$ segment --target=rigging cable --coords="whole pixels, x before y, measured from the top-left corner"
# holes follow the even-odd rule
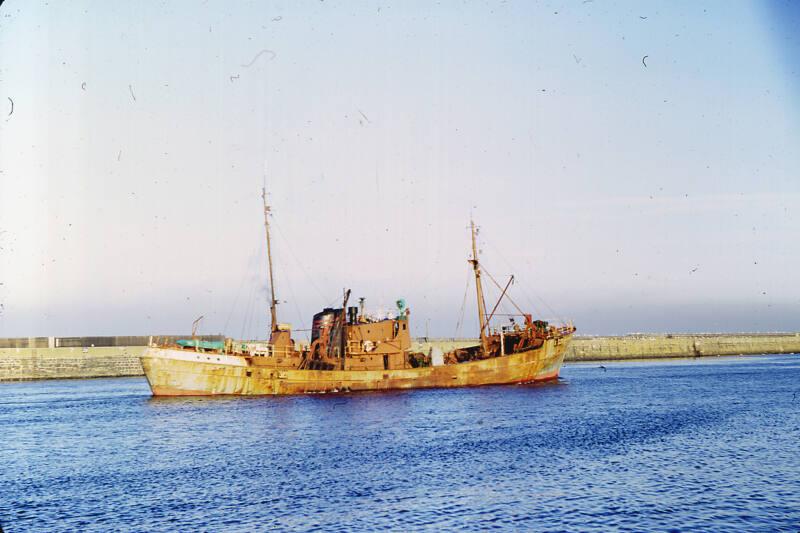
[[[465,312],[466,300],[470,285],[470,281],[472,276],[471,272],[467,271],[467,279],[466,286],[460,312],[460,315],[456,325],[456,329],[454,334],[454,338],[457,338],[460,333],[460,329],[463,324],[463,320]]]
[[[287,249],[289,250],[290,254],[306,276],[311,284],[317,292],[321,299],[325,301],[325,296],[319,288],[314,281],[313,277],[309,274],[302,262],[298,258],[291,247],[290,242],[284,235],[280,227],[273,218],[272,225],[277,229],[278,233],[285,244]]]
[[[297,303],[297,301],[290,278],[287,274],[283,279],[285,281],[288,288],[291,296],[291,300],[295,309],[297,313],[300,324],[304,328],[296,331],[307,331],[305,325],[301,312]],[[276,269],[279,273],[280,271],[286,272],[287,271],[282,269],[283,264],[280,259],[276,259],[277,266],[280,268]],[[305,335],[307,341],[310,341],[308,334]]]
[[[227,332],[227,329],[241,293],[241,291],[248,276],[247,276],[249,269],[250,265],[250,261],[253,257],[256,252],[254,248],[254,252],[251,254],[245,269],[245,271],[242,275],[241,281],[238,289],[233,303],[229,311],[223,330],[223,332]],[[256,254],[260,255],[264,245],[262,241]]]
[[[504,290],[484,266],[483,271],[488,275],[490,279],[500,291]],[[506,294],[506,298],[510,301],[519,312],[520,314],[525,315],[521,308],[514,302],[508,294]]]
[[[244,310],[244,314],[242,322],[242,326],[240,334],[240,339],[245,341],[245,332],[249,333],[249,325],[251,321],[252,315],[252,309],[254,297],[256,290],[256,284],[251,285],[250,294],[247,303]]]
[[[557,312],[542,298],[534,291],[532,293],[536,298],[552,315],[563,323],[567,324],[559,312]],[[513,266],[497,248],[493,246],[490,242],[484,241],[491,246],[492,250],[505,262],[508,267],[513,269]],[[528,301],[532,308],[536,307],[522,284],[521,283],[520,289],[524,296]]]

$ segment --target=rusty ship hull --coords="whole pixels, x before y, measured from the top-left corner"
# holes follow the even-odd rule
[[[140,358],[153,396],[269,395],[283,395],[430,388],[441,388],[530,383],[557,379],[571,335],[547,340],[539,347],[505,356],[447,365],[425,367],[382,370],[302,370],[254,363],[251,357],[152,347]]]

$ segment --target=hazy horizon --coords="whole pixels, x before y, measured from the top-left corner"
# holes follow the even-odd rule
[[[800,8],[790,2],[590,2],[382,3],[292,2],[48,3],[5,0],[0,13],[0,336],[139,335],[188,332],[195,317],[206,315],[200,332],[263,338],[268,325],[266,265],[260,192],[265,180],[274,212],[273,240],[280,319],[304,330],[321,307],[339,304],[344,286],[371,309],[391,309],[399,297],[410,304],[412,336],[476,336],[474,286],[467,291],[470,217],[480,226],[481,259],[500,284],[515,274],[511,297],[540,318],[574,320],[579,333],[800,331],[800,252],[795,244],[800,226],[794,206],[800,201],[800,37],[796,33]],[[486,283],[490,307],[499,291]],[[465,318],[459,332],[456,327],[465,300]]]

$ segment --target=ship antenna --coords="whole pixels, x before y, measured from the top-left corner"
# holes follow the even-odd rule
[[[469,261],[473,266],[476,283],[477,301],[480,330],[480,338],[482,350],[486,353],[488,345],[486,334],[486,330],[485,309],[485,302],[482,289],[480,265],[478,259],[478,254],[476,242],[476,236],[477,230],[473,220],[470,221],[473,258]]]
[[[278,328],[277,315],[277,301],[275,295],[271,249],[270,234],[269,217],[271,210],[270,206],[267,203],[266,188],[262,187],[262,196],[264,207],[265,228],[269,274],[269,279],[271,295],[270,305],[271,325],[271,332],[276,332]]]

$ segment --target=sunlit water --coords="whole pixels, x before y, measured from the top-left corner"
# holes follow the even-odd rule
[[[23,531],[229,531],[283,529],[338,531],[386,529],[394,530],[487,529],[526,530],[797,530],[800,526],[800,357],[791,356],[645,363],[567,365],[558,384],[350,395],[235,399],[151,399],[144,379],[0,383],[0,523],[7,533]]]

